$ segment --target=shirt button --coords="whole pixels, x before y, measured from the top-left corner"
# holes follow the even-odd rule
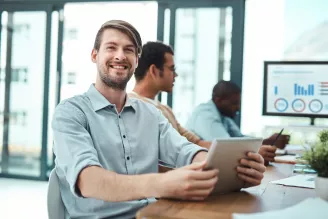
[[[127,161],[128,160],[131,158],[127,157]]]
[[[123,134],[123,138],[126,138],[125,134],[124,136]]]
[[[120,118],[121,118],[120,114],[119,117]]]

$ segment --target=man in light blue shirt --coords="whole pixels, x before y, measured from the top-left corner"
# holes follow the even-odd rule
[[[140,100],[129,98],[126,93],[125,88],[137,65],[142,45],[140,35],[132,25],[123,21],[114,20],[104,23],[97,34],[91,57],[92,61],[97,65],[98,72],[95,84],[92,84],[86,93],[62,101],[56,108],[52,124],[54,135],[54,150],[56,157],[56,173],[59,178],[61,195],[69,218],[134,218],[137,211],[151,202],[156,198],[174,198],[188,200],[202,200],[210,194],[218,179],[218,170],[201,171],[206,165],[205,160],[207,153],[205,149],[189,142],[175,130],[157,108]],[[247,167],[237,167],[238,176],[246,182],[256,186],[261,182],[265,168],[263,164],[263,158],[257,154],[249,153],[248,158],[254,161],[242,159],[241,164]],[[176,168],[165,173],[158,173],[158,166],[160,160]]]
[[[241,133],[239,128],[233,119],[240,110],[241,95],[241,91],[239,87],[231,81],[227,81],[221,80],[214,86],[212,94],[212,99],[205,103],[199,105],[195,108],[187,122],[186,128],[200,136],[203,140],[207,141],[211,141],[216,138],[242,137],[245,136]],[[259,152],[267,162],[270,161],[274,161],[276,147],[268,145],[262,145]],[[269,138],[264,140],[264,142],[271,142],[275,139],[276,135],[274,135]]]

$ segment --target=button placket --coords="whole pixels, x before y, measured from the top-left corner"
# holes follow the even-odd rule
[[[128,141],[127,136],[126,130],[123,122],[122,115],[118,115],[118,122],[120,129],[122,137],[123,147],[124,145],[124,150],[125,154],[124,154],[127,170],[129,173],[133,173],[135,171],[132,168],[131,155],[130,146]]]

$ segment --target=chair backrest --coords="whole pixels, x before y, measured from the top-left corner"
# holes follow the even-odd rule
[[[65,217],[65,212],[66,210],[61,197],[59,185],[59,180],[57,175],[55,169],[53,169],[50,174],[48,186],[47,197],[47,202],[48,218],[51,219],[64,219]]]

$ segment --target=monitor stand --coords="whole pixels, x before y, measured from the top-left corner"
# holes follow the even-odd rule
[[[314,117],[310,117],[310,125],[313,126],[315,125],[315,118]]]

